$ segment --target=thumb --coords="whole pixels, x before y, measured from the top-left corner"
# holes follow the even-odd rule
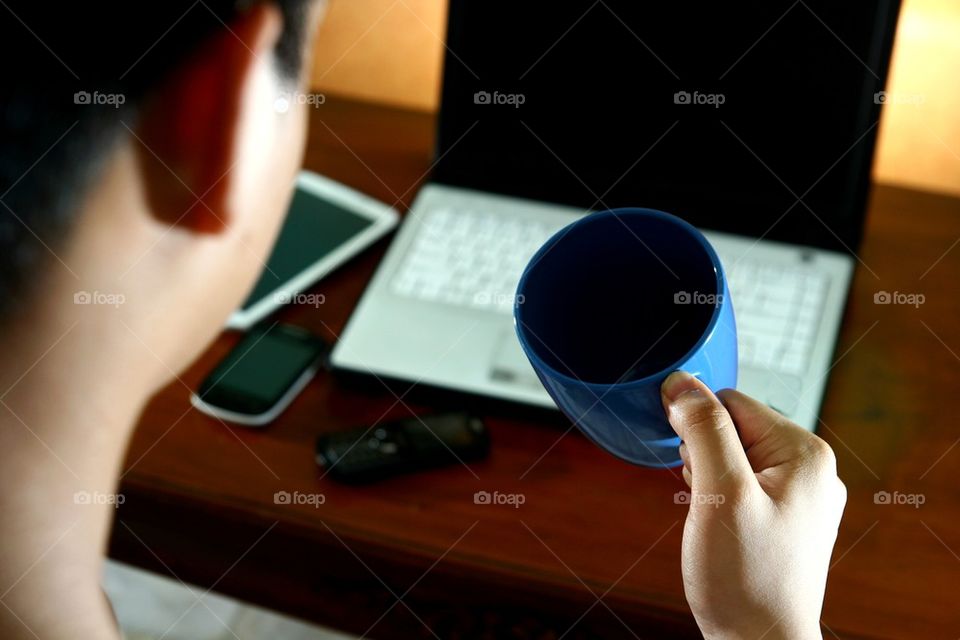
[[[661,386],[661,398],[669,422],[678,435],[685,443],[692,476],[692,487],[698,491],[710,492],[730,483],[753,478],[753,472],[731,417],[723,405],[704,383],[686,372],[677,371],[670,374]]]

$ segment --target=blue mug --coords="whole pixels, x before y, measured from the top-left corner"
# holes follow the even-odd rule
[[[680,218],[652,209],[626,208],[593,213],[561,229],[538,250],[525,269],[517,289],[514,317],[519,342],[548,393],[571,421],[596,444],[625,461],[651,467],[672,467],[681,464],[678,448],[680,441],[665,417],[659,387],[670,373],[679,369],[695,375],[714,391],[735,386],[737,375],[737,344],[734,315],[725,275],[715,250],[698,230]]]

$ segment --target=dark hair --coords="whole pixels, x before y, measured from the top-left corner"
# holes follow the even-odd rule
[[[160,0],[140,2],[109,1],[52,3],[7,0],[0,12],[8,14],[0,22],[0,42],[4,42],[5,68],[0,95],[0,314],[7,315],[15,301],[23,296],[26,279],[44,260],[52,260],[89,183],[118,134],[125,132],[124,123],[133,128],[139,106],[154,88],[208,38],[227,29],[235,17],[259,0]],[[281,77],[291,80],[299,74],[307,0],[261,0],[275,2],[283,14],[284,29],[274,54]]]

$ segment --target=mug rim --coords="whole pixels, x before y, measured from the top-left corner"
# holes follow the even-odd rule
[[[659,377],[674,371],[700,349],[713,333],[718,323],[725,294],[725,277],[720,260],[714,249],[702,232],[685,220],[675,215],[655,209],[639,207],[622,207],[592,212],[555,232],[536,252],[525,267],[518,284],[513,306],[513,317],[515,329],[522,347],[528,358],[536,359],[538,367],[549,372],[553,376],[566,382],[584,386],[588,388],[606,390],[615,386],[629,388],[644,386]],[[713,266],[719,300],[714,306],[711,316],[702,334],[691,348],[675,361],[656,372],[643,377],[621,382],[598,383],[590,382],[567,375],[546,362],[529,343],[522,325],[523,290],[531,271],[531,265],[535,266],[546,253],[575,228],[611,217],[617,217],[621,215],[637,215],[673,223],[694,239],[707,254]]]

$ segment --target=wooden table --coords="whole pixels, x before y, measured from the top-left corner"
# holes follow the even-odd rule
[[[114,557],[334,627],[379,638],[406,637],[530,637],[565,637],[696,637],[698,633],[683,597],[679,561],[685,507],[673,500],[684,485],[674,472],[630,467],[597,449],[560,420],[496,405],[482,409],[494,442],[491,457],[468,468],[459,465],[363,488],[346,488],[322,477],[313,460],[313,440],[320,433],[460,403],[449,397],[413,404],[404,386],[352,385],[324,372],[276,423],[261,431],[227,427],[190,409],[187,394],[237,340],[226,333],[193,366],[151,402],[131,443],[111,552]],[[960,445],[960,279],[960,200],[882,185],[873,189],[868,228],[830,379],[819,431],[835,448],[850,497],[836,547],[823,617],[827,637],[958,637],[960,627]],[[314,115],[305,165],[405,209],[429,168],[434,124],[431,116],[330,99]],[[316,287],[327,298],[323,306],[287,308],[281,318],[336,339],[387,245],[383,242]],[[523,494],[520,507],[474,504],[475,491]],[[874,304],[877,291],[924,294],[921,306]],[[275,504],[277,491],[323,494],[322,506]],[[923,495],[922,506],[874,503],[877,491]]]

